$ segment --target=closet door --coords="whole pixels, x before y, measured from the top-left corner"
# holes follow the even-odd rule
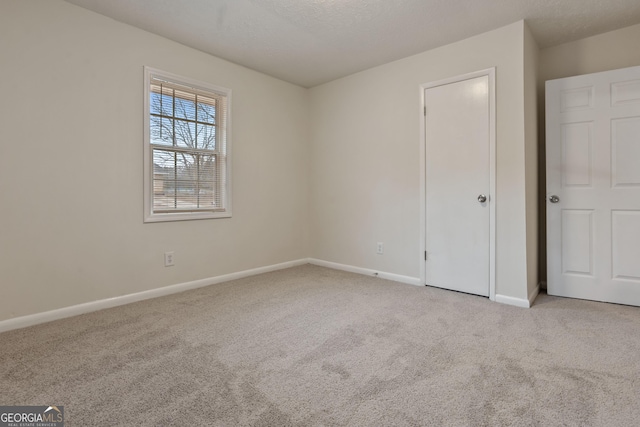
[[[486,296],[490,294],[490,204],[493,203],[490,188],[490,81],[489,74],[463,79],[425,89],[426,183],[426,285]]]

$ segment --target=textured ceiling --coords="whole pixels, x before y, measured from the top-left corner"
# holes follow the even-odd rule
[[[640,0],[66,0],[69,2],[255,70],[306,87],[311,87],[362,70],[450,43],[524,19],[528,24],[540,47],[547,47],[635,24],[640,22]]]

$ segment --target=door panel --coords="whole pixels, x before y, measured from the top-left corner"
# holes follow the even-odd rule
[[[564,274],[582,275],[593,276],[593,211],[587,210],[562,210],[562,270]]]
[[[592,125],[589,121],[582,123],[575,123],[563,125],[562,130],[562,146],[563,166],[562,173],[563,182],[565,187],[591,187],[592,181]]]
[[[612,211],[612,225],[613,279],[626,279],[634,281],[640,281],[640,260],[637,255],[640,250],[640,211]]]
[[[547,218],[548,294],[634,305],[640,305],[640,66],[625,69],[549,81],[546,88]],[[557,196],[553,203],[550,196]]]
[[[614,187],[635,187],[640,186],[640,117],[627,118],[612,120],[612,175]]]
[[[425,89],[426,181],[426,248],[428,256],[426,263],[426,284],[439,287],[485,296],[489,296],[490,264],[490,198],[489,91],[489,77],[485,75]],[[483,203],[478,201],[480,194],[488,199]]]
[[[636,103],[640,102],[640,79],[631,80],[622,82],[616,82],[611,85],[612,106],[619,106],[630,103]]]

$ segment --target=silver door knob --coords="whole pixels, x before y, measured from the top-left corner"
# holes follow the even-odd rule
[[[557,195],[553,195],[549,197],[549,201],[552,203],[558,203],[560,200],[558,196]]]
[[[487,201],[487,197],[484,194],[480,194],[477,199],[480,203],[484,203]]]

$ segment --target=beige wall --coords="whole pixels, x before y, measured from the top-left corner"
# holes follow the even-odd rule
[[[537,85],[539,61],[539,48],[528,27],[525,24],[524,31],[524,92],[525,124],[524,128],[525,134],[526,212],[527,266],[527,289],[530,296],[536,291],[539,282],[538,277],[539,236],[538,219],[539,200],[538,189],[538,120],[537,97]]]
[[[420,278],[420,144],[420,84],[496,66],[497,92],[497,255],[496,294],[524,299],[528,296],[526,181],[525,169],[524,48],[525,26],[522,21],[494,31],[362,72],[311,89],[311,194],[312,256],[323,260]],[[385,242],[385,255],[375,255],[376,242]]]
[[[308,91],[222,60],[58,0],[0,1],[0,292],[0,320],[297,259],[308,257]],[[227,219],[143,224],[142,184],[143,126],[143,65],[149,66],[233,89],[233,218]],[[175,267],[163,267],[163,252],[175,251]]]
[[[640,65],[640,24],[632,26],[549,48],[543,49],[540,55],[540,83],[547,80],[592,73]]]
[[[561,78],[604,71],[640,65],[640,24],[628,27],[572,42],[540,50],[540,73],[538,81],[539,141],[539,201],[544,199],[546,186],[544,160],[545,153],[544,86],[546,80]],[[542,280],[546,280],[546,218],[545,203],[540,203],[540,249],[539,274]]]

